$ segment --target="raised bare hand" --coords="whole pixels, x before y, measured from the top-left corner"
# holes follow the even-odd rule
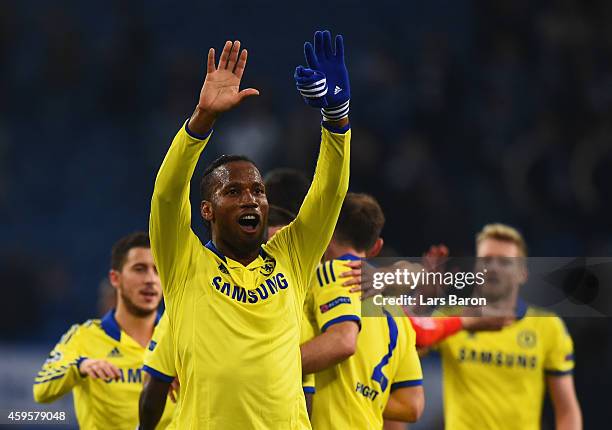
[[[189,128],[196,133],[206,133],[220,114],[235,107],[248,97],[259,95],[259,91],[252,88],[240,90],[240,84],[247,62],[247,50],[240,51],[240,41],[227,41],[221,54],[218,65],[215,65],[215,51],[212,47],[208,52],[207,67],[207,72],[196,110],[189,123]]]

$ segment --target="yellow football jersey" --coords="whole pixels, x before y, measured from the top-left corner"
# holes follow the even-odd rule
[[[145,349],[127,334],[122,331],[114,317],[114,310],[108,313],[100,320],[90,320],[80,325],[74,325],[64,335],[49,355],[35,379],[33,390],[35,401],[43,403],[51,402],[72,390],[74,395],[75,409],[80,428],[85,430],[112,429],[134,430],[138,423],[138,405],[140,393],[142,389],[142,368]],[[120,370],[121,376],[119,380],[104,380],[81,376],[77,366],[86,358],[103,359],[114,365]],[[169,422],[174,408],[173,404],[167,406],[157,429],[164,429]]]
[[[383,412],[391,392],[398,388],[422,385],[422,372],[415,345],[415,333],[407,317],[393,317],[389,311],[378,308],[381,315],[362,318],[360,293],[350,293],[348,288],[342,286],[338,274],[348,270],[341,260],[357,259],[349,254],[338,259],[326,262],[320,265],[316,272],[317,280],[313,288],[314,308],[318,329],[322,332],[334,324],[346,321],[354,321],[361,326],[355,354],[343,362],[316,374],[316,394],[313,400],[312,422],[314,430],[340,429],[363,430],[383,429]]]
[[[445,428],[449,430],[487,429],[494,430],[511,429],[532,430],[540,429],[542,404],[545,392],[545,375],[563,375],[571,372],[574,366],[572,341],[561,319],[553,315],[519,302],[516,322],[498,332],[473,332],[461,331],[440,343],[437,348],[441,354],[443,367]]]
[[[295,220],[275,234],[271,240],[262,246],[260,255],[247,266],[226,257],[210,241],[204,248],[191,229],[191,210],[189,200],[190,179],[201,152],[209,139],[191,136],[183,126],[175,137],[157,176],[151,206],[150,228],[151,246],[162,283],[177,355],[182,365],[177,368],[181,389],[182,402],[178,406],[176,426],[181,429],[310,429],[301,383],[302,377],[299,344],[305,293],[319,261],[332,235],[348,185],[350,129],[334,132],[322,127],[322,142],[313,183]]]

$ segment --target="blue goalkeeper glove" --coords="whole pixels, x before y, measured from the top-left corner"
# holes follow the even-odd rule
[[[320,108],[325,121],[336,121],[346,117],[349,111],[350,89],[348,74],[344,61],[344,50],[343,39],[341,35],[337,35],[335,39],[335,53],[332,49],[331,36],[330,31],[316,31],[314,37],[314,47],[309,41],[304,44],[304,51],[308,68],[297,66],[294,77],[297,87],[307,104],[311,106]]]

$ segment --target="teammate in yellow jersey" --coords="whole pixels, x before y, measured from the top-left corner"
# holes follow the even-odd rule
[[[152,335],[158,316],[157,312],[161,297],[160,282],[150,249],[149,238],[145,233],[134,233],[119,240],[113,247],[111,259],[110,282],[117,292],[117,308],[110,311],[100,320],[96,319],[72,326],[51,352],[37,376],[33,388],[35,401],[43,403],[51,402],[73,390],[76,415],[81,429],[119,429],[133,430],[138,422],[138,400],[142,387],[142,368],[145,349]],[[173,408],[169,407],[158,428],[164,428],[168,422]]]
[[[167,315],[164,314],[156,328],[145,354],[143,370],[147,373],[144,387],[140,396],[139,409],[139,430],[154,430],[162,418],[168,396],[174,402],[180,401],[179,386],[176,369],[177,364],[175,360],[176,356],[172,335]],[[174,428],[174,425],[168,425],[167,429]]]
[[[152,198],[150,225],[152,249],[162,282],[177,357],[181,396],[175,425],[181,429],[310,429],[302,390],[299,341],[305,293],[332,233],[348,185],[350,132],[348,120],[348,102],[335,110],[334,98],[324,99],[321,149],[312,185],[295,220],[265,244],[268,205],[261,176],[254,164],[245,157],[225,156],[212,163],[204,173],[201,184],[201,215],[210,228],[212,240],[203,247],[190,228],[189,182],[201,152],[207,143],[214,123],[220,114],[235,107],[245,98],[258,94],[256,89],[238,90],[247,59],[246,51],[240,52],[240,41],[226,43],[217,66],[213,49],[209,51],[206,77],[195,112],[177,134],[158,173]],[[323,85],[337,86],[348,95],[348,80],[338,82],[338,76],[347,76],[344,64],[342,41],[337,39],[334,53],[329,33],[317,32],[314,49],[309,43],[305,48],[311,69],[299,69],[299,76],[322,76]]]
[[[518,298],[519,287],[526,281],[527,274],[524,259],[527,254],[526,245],[520,233],[512,227],[500,224],[492,224],[484,227],[477,237],[476,243],[477,255],[487,263],[486,287],[490,306],[502,309],[515,309],[516,321],[499,331],[474,333],[462,331],[441,342],[438,346],[442,359],[444,379],[444,409],[446,428],[450,430],[485,429],[497,430],[508,429],[534,430],[540,428],[542,406],[546,387],[551,395],[557,430],[578,430],[582,428],[581,412],[575,392],[572,371],[574,364],[572,341],[561,319],[553,314],[527,305]]]
[[[350,293],[337,275],[347,269],[343,262],[377,255],[382,246],[382,240],[379,236],[384,223],[384,216],[380,207],[374,198],[368,195],[349,193],[344,202],[333,237],[325,254],[326,262],[318,267],[312,293],[311,312],[317,322],[318,336],[301,347],[304,372],[317,372],[315,376],[316,394],[313,401],[312,423],[315,430],[336,429],[383,429],[383,417],[412,422],[418,419],[424,407],[424,399],[421,368],[415,345],[415,334],[408,318],[394,317],[385,309],[380,316],[362,318],[359,292]]]

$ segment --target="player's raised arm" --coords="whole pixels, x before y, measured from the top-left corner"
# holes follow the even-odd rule
[[[303,280],[302,285],[306,286],[332,236],[339,213],[348,188],[349,176],[350,143],[351,133],[348,119],[350,92],[348,73],[344,60],[344,44],[342,36],[336,36],[333,47],[330,31],[316,31],[313,44],[305,42],[304,51],[308,67],[298,66],[294,75],[297,87],[305,102],[312,107],[320,108],[323,116],[321,146],[313,181],[295,221],[277,239],[287,238],[292,242],[290,248],[294,255],[293,261],[300,265],[300,271],[309,278]]]
[[[175,137],[157,175],[151,205],[150,227],[151,247],[165,291],[178,283],[174,282],[184,275],[191,255],[191,251],[198,242],[191,230],[191,210],[189,200],[189,184],[199,157],[209,138],[214,124],[219,115],[235,107],[247,97],[260,94],[257,90],[251,88],[240,91],[239,86],[247,61],[247,50],[240,51],[240,41],[231,42],[227,41],[223,49],[217,66],[215,62],[215,51],[211,48],[208,54],[206,76],[195,111]]]

